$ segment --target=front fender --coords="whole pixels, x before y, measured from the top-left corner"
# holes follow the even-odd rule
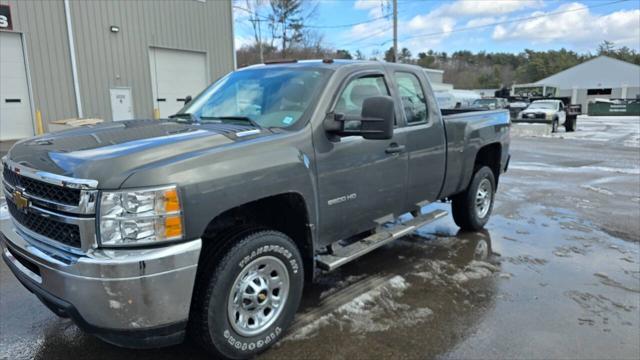
[[[279,140],[260,140],[250,144],[236,144],[222,150],[216,149],[182,159],[178,158],[171,162],[160,166],[150,166],[146,169],[140,169],[126,180],[122,187],[129,188],[166,184],[178,184],[184,213],[186,235],[188,239],[201,237],[210,221],[225,211],[256,200],[285,193],[298,193],[305,199],[310,223],[316,223],[316,186],[313,165],[313,151],[304,147],[298,136],[283,136]]]

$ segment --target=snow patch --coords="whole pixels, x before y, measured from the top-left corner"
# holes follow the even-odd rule
[[[605,195],[610,196],[614,195],[614,193],[608,190],[602,188],[596,187],[589,185],[582,185],[581,188],[589,190],[595,192]]]
[[[469,263],[465,268],[458,272],[452,275],[452,279],[456,282],[461,283],[466,282],[472,280],[476,280],[488,277],[492,275],[496,272],[501,271],[498,267],[487,262],[474,260]]]

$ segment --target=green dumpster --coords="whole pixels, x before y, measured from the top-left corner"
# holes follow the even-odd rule
[[[640,102],[636,101],[628,101],[630,102],[616,103],[603,103],[605,102],[589,103],[588,106],[588,115],[591,116],[640,116]]]

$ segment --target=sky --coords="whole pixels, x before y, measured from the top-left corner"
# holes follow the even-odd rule
[[[450,53],[459,50],[518,53],[525,49],[544,50],[564,48],[582,53],[594,52],[603,40],[613,41],[616,46],[627,46],[640,52],[640,0],[584,0],[574,1],[552,0],[449,0],[398,0],[398,20],[399,48],[407,47],[414,56],[421,52],[431,50]],[[369,58],[376,49],[384,51],[392,45],[392,24],[390,14],[392,10],[390,0],[310,0],[318,5],[314,15],[305,25],[322,35],[327,46],[336,49],[359,50]],[[235,39],[237,48],[252,41],[253,32],[244,11],[235,9]],[[246,0],[235,0],[237,5],[243,5]]]

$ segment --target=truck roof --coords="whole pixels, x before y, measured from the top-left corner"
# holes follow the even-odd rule
[[[279,60],[262,64],[257,64],[238,69],[240,71],[247,69],[252,69],[266,67],[297,68],[320,68],[335,69],[344,67],[371,66],[378,66],[400,68],[408,68],[424,70],[425,69],[416,65],[382,62],[384,61],[360,60],[338,59],[314,59],[310,60]]]

